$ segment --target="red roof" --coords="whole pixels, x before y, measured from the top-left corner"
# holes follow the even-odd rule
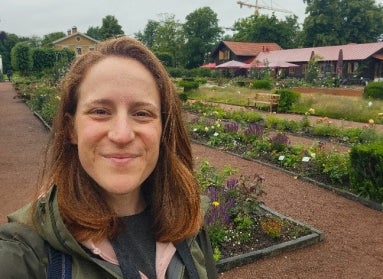
[[[261,43],[245,42],[223,41],[222,41],[220,45],[217,49],[219,49],[221,45],[222,44],[226,45],[235,55],[240,56],[255,56],[259,54],[260,52],[265,51],[281,50],[282,49],[278,44],[274,43]]]
[[[262,62],[266,60],[270,62],[275,61],[298,62],[305,62],[309,61],[312,55],[315,54],[319,56],[321,61],[338,61],[339,51],[342,50],[343,54],[343,60],[364,60],[369,57],[375,54],[379,51],[383,49],[383,42],[375,42],[377,43],[356,44],[352,44],[333,46],[317,47],[309,48],[293,49],[272,51],[268,52],[262,52],[257,56],[256,61]]]

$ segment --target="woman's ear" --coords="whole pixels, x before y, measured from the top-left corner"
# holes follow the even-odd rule
[[[74,121],[75,123],[75,118],[74,116],[67,113],[65,116],[67,125],[68,133],[70,142],[75,145],[77,145],[78,141],[77,140],[77,130],[76,132]]]

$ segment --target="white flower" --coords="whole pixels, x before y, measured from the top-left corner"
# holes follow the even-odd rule
[[[219,135],[218,131],[217,133],[216,131],[213,135],[216,137]]]

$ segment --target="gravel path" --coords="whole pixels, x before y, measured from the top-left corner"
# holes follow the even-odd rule
[[[264,185],[267,195],[262,198],[266,205],[283,214],[310,225],[322,231],[325,236],[325,240],[318,244],[270,258],[261,260],[254,263],[225,273],[220,275],[220,279],[245,278],[314,278],[339,279],[382,278],[383,264],[383,213],[366,207],[356,202],[348,200],[329,191],[300,180],[296,180],[290,175],[256,163],[244,160],[232,155],[203,146],[193,144],[193,150],[197,163],[205,159],[219,167],[229,164],[233,167],[239,169],[241,173],[248,174],[258,173],[264,175],[266,179]],[[0,148],[0,198],[1,205],[0,214],[0,223],[6,222],[6,215],[23,205],[32,195],[42,151],[48,137],[48,132],[21,100],[14,99],[15,92],[8,82],[1,82],[0,87],[0,125],[1,129]]]

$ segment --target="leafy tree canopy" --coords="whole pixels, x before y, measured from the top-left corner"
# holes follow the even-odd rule
[[[55,32],[43,36],[43,38],[41,42],[42,46],[51,46],[53,42],[61,38],[65,37],[65,33],[63,32]]]
[[[160,22],[153,20],[149,20],[143,32],[139,31],[138,33],[135,33],[135,38],[137,39],[146,45],[147,47],[152,48],[155,44],[157,33],[160,26]]]
[[[125,34],[123,33],[122,27],[118,22],[118,21],[115,17],[111,15],[108,15],[102,19],[102,25],[100,29],[101,39],[104,40],[111,38],[120,36]]]
[[[207,57],[209,52],[218,41],[224,31],[218,25],[218,18],[216,13],[209,7],[204,7],[196,10],[186,16],[186,21],[183,25],[183,29],[185,33],[186,44],[185,51],[186,68],[195,68],[201,65]]]
[[[101,28],[96,26],[96,27],[90,26],[92,27],[89,27],[85,34],[90,37],[97,40],[102,40],[102,35],[100,29]]]
[[[289,16],[284,20],[279,20],[274,14],[270,16],[264,15],[254,15],[237,21],[234,25],[236,32],[233,36],[233,39],[237,41],[256,42],[274,42],[279,44],[283,48],[293,48],[298,47],[299,44],[297,40],[299,32],[298,17],[296,16]]]
[[[302,0],[307,4],[306,11],[307,16],[304,21],[303,26],[303,45],[308,47],[313,46],[319,46],[334,45],[352,43],[365,43],[377,41],[377,40],[383,29],[383,5],[376,5],[374,0]]]

